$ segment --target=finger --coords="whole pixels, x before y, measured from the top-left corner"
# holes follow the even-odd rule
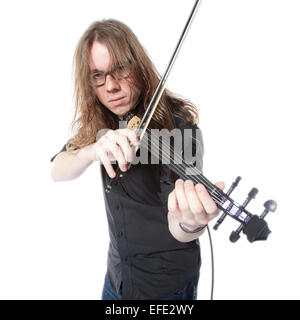
[[[117,161],[119,167],[123,172],[127,171],[127,162],[122,151],[120,146],[114,143],[112,143],[109,147],[109,151],[113,154]]]
[[[168,201],[168,210],[171,214],[176,216],[178,219],[180,214],[178,205],[176,196],[175,191],[173,191],[169,194]]]
[[[117,134],[116,136],[116,140],[117,144],[121,147],[123,154],[127,162],[128,163],[132,161],[132,149],[130,145],[130,143],[127,137],[121,134]]]
[[[198,224],[207,224],[207,219],[205,210],[199,198],[195,188],[194,184],[191,180],[187,180],[184,184],[185,190],[185,194],[191,211],[194,215],[195,222],[196,220]]]
[[[220,182],[216,182],[215,185],[220,189],[223,191],[225,188],[225,183],[222,181],[218,181]]]
[[[114,131],[110,131],[103,140],[103,145],[107,151],[113,154],[118,163],[118,165],[123,172],[127,170],[127,162],[128,162],[125,158],[124,152],[119,144],[122,140],[123,138],[121,135],[121,139]],[[129,144],[126,138],[124,137],[128,146],[129,146]]]
[[[191,213],[188,201],[185,194],[184,185],[184,181],[180,179],[179,179],[176,181],[175,188],[174,192],[175,190],[176,197],[178,204],[179,209],[181,213],[182,217],[187,224],[193,225],[195,222],[193,218],[193,214]]]
[[[127,128],[125,129],[121,129],[116,131],[120,134],[121,134],[127,138],[128,138],[129,142],[135,146],[138,145],[139,141],[139,137],[136,135],[135,131]]]
[[[133,152],[128,139],[127,134],[132,130],[126,129],[121,129],[114,131],[110,131],[107,136],[114,143],[118,145],[121,149],[123,154],[122,155],[121,154],[119,159],[121,160],[125,157],[125,164],[126,164],[132,161],[133,156]],[[122,166],[124,169],[124,165],[122,162]],[[117,151],[119,151],[118,148]],[[126,130],[128,131],[123,131]]]
[[[208,215],[213,215],[217,214],[218,210],[218,209],[215,202],[206,189],[202,184],[197,184],[196,186],[196,190],[199,198],[202,204],[204,209]]]
[[[108,154],[103,147],[98,147],[96,151],[99,159],[104,166],[106,171],[110,178],[115,178],[116,174],[111,163],[109,159]]]

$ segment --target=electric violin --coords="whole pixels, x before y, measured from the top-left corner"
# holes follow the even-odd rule
[[[265,219],[269,212],[275,212],[277,205],[274,200],[269,200],[264,203],[264,210],[259,216],[251,213],[246,209],[251,200],[255,198],[258,192],[257,188],[252,188],[245,201],[241,205],[230,197],[232,193],[239,184],[241,177],[237,177],[226,193],[217,187],[204,176],[199,169],[183,160],[182,155],[178,153],[172,148],[172,160],[180,158],[180,164],[171,161],[166,165],[183,180],[191,179],[195,184],[200,183],[204,185],[217,206],[223,213],[216,223],[213,229],[217,230],[227,216],[232,218],[240,223],[239,227],[230,234],[230,242],[236,242],[240,237],[242,231],[250,242],[261,240],[266,240],[271,232]],[[165,88],[167,79],[182,46],[184,40],[195,16],[201,1],[197,0],[194,6],[169,63],[142,118],[142,119],[134,115],[128,124],[128,128],[135,130],[141,142],[148,142],[148,133],[150,133],[149,124]],[[171,155],[161,152],[159,144],[150,151],[165,160]],[[121,173],[118,167],[116,176],[111,182],[107,185],[106,192],[110,192],[113,180],[117,180],[124,177],[124,173]],[[192,174],[186,175],[188,169]],[[139,149],[136,146],[134,153]]]

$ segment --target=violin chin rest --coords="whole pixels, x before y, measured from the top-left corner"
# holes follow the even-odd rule
[[[138,116],[134,116],[128,123],[127,128],[131,130],[135,130],[137,129],[139,125],[141,120]]]

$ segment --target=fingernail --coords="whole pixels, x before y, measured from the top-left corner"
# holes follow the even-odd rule
[[[115,173],[111,173],[109,174],[110,178],[113,178],[111,179],[115,178],[116,174]]]
[[[203,186],[199,184],[196,185],[196,189],[199,193],[200,192],[203,190]]]
[[[180,179],[176,181],[176,185],[179,185],[183,183],[183,180]]]
[[[190,180],[186,180],[185,182],[186,186],[192,186],[193,184],[194,183]]]

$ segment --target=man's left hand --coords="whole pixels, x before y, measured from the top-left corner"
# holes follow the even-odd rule
[[[204,226],[208,224],[208,222],[216,217],[220,213],[215,202],[209,194],[206,188],[201,184],[194,185],[194,183],[190,180],[184,181],[179,178],[176,182],[174,190],[169,194],[168,202],[168,206],[169,214],[173,215],[177,218],[178,222],[183,224],[185,226],[191,231],[196,229],[200,226]],[[215,185],[223,191],[225,186],[224,182],[217,182]]]

